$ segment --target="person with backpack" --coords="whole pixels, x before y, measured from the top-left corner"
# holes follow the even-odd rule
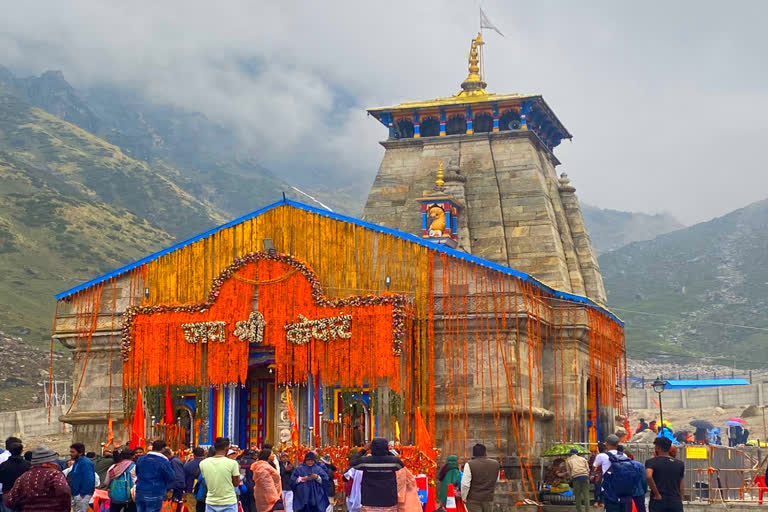
[[[135,465],[132,459],[132,452],[128,451],[116,451],[111,455],[115,462],[107,470],[105,478],[105,485],[108,490],[108,494],[110,499],[110,512],[136,512],[136,506],[132,496],[133,482],[133,477]]]
[[[619,450],[619,440],[618,436],[611,434],[605,440],[607,450],[596,457],[594,463],[595,467],[600,467],[602,472],[602,491],[604,498],[606,512],[625,512],[643,476],[642,472],[633,464],[631,459]]]
[[[685,466],[683,462],[674,458],[670,453],[672,446],[671,441],[666,438],[655,438],[656,456],[646,461],[645,468],[647,483],[651,490],[651,498],[649,502],[650,512],[683,512],[682,497],[684,493],[684,478]]]

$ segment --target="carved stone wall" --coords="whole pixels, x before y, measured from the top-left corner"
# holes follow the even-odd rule
[[[424,191],[433,189],[436,171],[441,161],[447,169],[458,168],[465,179],[466,210],[463,215],[467,226],[472,254],[528,273],[556,288],[578,294],[585,294],[600,302],[605,302],[604,290],[596,284],[599,274],[584,223],[578,224],[571,199],[566,207],[559,191],[555,166],[559,163],[530,131],[511,131],[507,132],[382,141],[386,150],[364,210],[364,220],[419,235],[421,229],[419,201]]]

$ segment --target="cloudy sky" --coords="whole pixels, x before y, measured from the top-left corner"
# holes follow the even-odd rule
[[[467,43],[477,29],[477,0],[364,1],[154,1],[0,0],[0,62],[17,72],[34,74],[59,68],[79,88],[108,83],[137,89],[153,101],[177,104],[238,128],[244,143],[258,150],[265,164],[280,173],[302,168],[371,181],[383,152],[377,143],[387,131],[364,113],[364,108],[454,94],[466,74]],[[556,151],[583,201],[609,208],[651,212],[670,211],[686,224],[708,219],[768,196],[768,173],[763,162],[764,120],[768,118],[768,36],[764,27],[768,4],[758,0],[725,4],[708,0],[639,2],[540,0],[536,2],[484,0],[484,9],[507,37],[486,33],[486,77],[492,93],[540,92],[574,136],[573,142],[564,142]]]

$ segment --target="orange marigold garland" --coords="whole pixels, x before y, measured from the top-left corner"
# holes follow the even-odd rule
[[[275,347],[278,364],[277,379],[279,383],[305,383],[307,371],[322,375],[324,382],[335,383],[345,387],[359,387],[378,378],[389,378],[389,387],[398,392],[400,387],[399,358],[407,332],[408,303],[404,296],[393,294],[336,299],[325,297],[314,273],[308,266],[289,256],[259,252],[239,257],[215,279],[207,301],[198,304],[143,306],[128,308],[123,319],[122,353],[126,361],[125,384],[129,386],[170,384],[195,385],[244,383],[247,375],[248,343],[237,341],[234,332],[237,322],[247,320],[253,308],[253,298],[258,285],[258,310],[265,316],[264,343]],[[288,343],[284,326],[296,322],[301,314],[312,319],[345,315],[351,312],[351,340],[320,341],[315,339],[305,345]],[[217,343],[220,332],[208,343],[188,343],[181,325],[206,323],[202,328],[221,329],[212,323],[223,322],[223,335],[230,343]]]

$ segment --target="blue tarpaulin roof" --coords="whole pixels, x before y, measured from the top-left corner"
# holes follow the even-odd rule
[[[703,379],[701,380],[687,379],[681,380],[667,380],[667,385],[665,386],[665,390],[669,389],[673,390],[682,389],[706,388],[713,387],[743,385],[747,385],[750,383],[745,379]]]

